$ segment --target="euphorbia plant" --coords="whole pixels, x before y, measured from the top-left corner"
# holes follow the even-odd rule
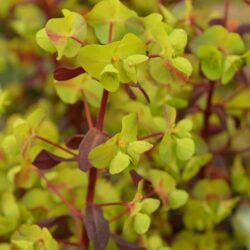
[[[40,103],[39,108],[29,110],[24,116],[11,117],[6,128],[7,137],[1,138],[5,160],[11,166],[1,199],[7,202],[0,206],[2,226],[0,236],[11,235],[11,249],[30,250],[37,249],[56,250],[62,248],[71,249],[144,249],[148,250],[213,249],[227,237],[212,231],[216,225],[224,221],[241,200],[238,194],[247,195],[249,182],[240,156],[232,161],[231,179],[219,168],[215,170],[215,166],[220,165],[221,155],[226,154],[236,129],[233,119],[240,119],[242,113],[233,113],[228,119],[225,101],[233,103],[234,93],[219,101],[222,96],[220,86],[229,83],[241,72],[244,65],[249,64],[249,55],[241,36],[219,25],[213,26],[204,31],[195,25],[190,13],[190,1],[186,1],[185,21],[190,24],[192,38],[188,47],[188,34],[164,5],[159,3],[159,12],[142,17],[118,0],[102,0],[84,15],[66,9],[62,10],[63,17],[49,19],[44,28],[37,32],[36,41],[40,47],[55,56],[58,61],[54,74],[55,91],[63,103],[71,105],[82,103],[81,108],[73,111],[85,122],[83,131],[65,130],[56,126],[48,104]],[[6,92],[0,91],[0,112],[10,103]],[[64,106],[59,106],[59,112],[64,113]],[[233,186],[232,190],[228,187],[231,181]],[[212,103],[217,98],[218,105]],[[234,148],[229,153],[235,154]],[[20,204],[15,200],[20,197]],[[217,96],[214,91],[218,88]]]

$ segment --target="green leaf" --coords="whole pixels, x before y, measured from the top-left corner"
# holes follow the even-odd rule
[[[138,122],[137,114],[135,113],[131,113],[131,114],[124,116],[122,120],[122,129],[120,134],[120,138],[128,142],[132,142],[136,140],[137,138],[137,120]]]
[[[93,79],[87,74],[82,74],[78,76],[66,81],[55,81],[55,86],[57,94],[64,103],[69,104],[73,104],[77,102],[78,100],[82,98],[81,91],[82,90],[86,96],[87,99],[91,105],[96,106],[94,107],[99,106],[99,103],[101,99],[101,94],[103,89],[99,82]]]
[[[141,210],[143,213],[150,214],[154,213],[159,207],[160,205],[160,201],[157,199],[151,198],[147,198],[142,201],[142,208]]]
[[[44,245],[46,249],[47,250],[58,250],[59,248],[57,241],[54,239],[50,233],[47,228],[42,228],[42,233],[41,233],[43,241],[44,241]]]
[[[189,132],[192,130],[193,126],[193,124],[191,120],[189,119],[184,119],[178,122],[176,127],[181,130]]]
[[[136,142],[132,142],[128,144],[128,149],[127,147],[128,153],[131,152],[135,154],[142,154],[147,151],[151,149],[153,146],[153,145],[145,141],[134,141]]]
[[[17,142],[16,137],[13,135],[9,135],[5,137],[2,143],[2,147],[5,153],[10,156],[15,156],[21,153],[20,152],[19,146]]]
[[[235,74],[239,69],[242,64],[243,64],[243,60],[242,57],[234,55],[230,56],[227,56],[224,62],[222,76],[222,84],[226,84],[227,83],[233,78]]]
[[[119,151],[113,159],[110,164],[109,172],[112,174],[117,174],[121,172],[126,168],[129,166],[130,162],[130,157],[126,154],[125,154],[120,151]]]
[[[235,33],[228,33],[227,37],[226,38],[223,42],[223,46],[222,44],[224,51],[228,54],[239,55],[245,52],[245,46],[243,41],[239,34]]]
[[[58,54],[57,60],[60,60],[63,55],[67,57],[72,57],[76,56],[86,37],[87,31],[87,27],[86,23],[84,19],[81,15],[70,11],[66,9],[62,10],[64,17],[62,18],[56,18],[50,19],[47,23],[45,27],[46,32],[51,42],[57,50]],[[44,36],[42,36],[42,43],[44,48]],[[46,49],[52,45],[46,43],[46,44]]]
[[[140,61],[145,60],[145,57],[141,57],[141,55],[145,55],[146,51],[146,46],[145,44],[140,38],[133,34],[126,34],[118,44],[118,45],[115,51],[113,58],[115,61],[118,60],[123,60],[129,58],[133,61],[133,58],[135,56],[134,60]],[[137,56],[140,55],[139,59]],[[131,57],[132,55],[132,59],[131,59],[130,55]]]
[[[170,132],[167,132],[162,139],[159,146],[159,152],[161,159],[164,163],[169,163],[173,161],[175,157],[175,143],[174,139],[171,134]]]
[[[119,87],[120,83],[120,79],[118,70],[111,64],[109,64],[105,66],[101,73],[100,78],[100,83],[102,84],[103,88],[109,91],[110,92],[116,92]]]
[[[27,119],[26,119],[30,126],[34,129],[35,129],[40,126],[43,121],[46,117],[45,111],[43,109],[39,108],[36,109],[28,115]]]
[[[170,175],[166,172],[161,170],[152,169],[147,172],[147,176],[150,181],[151,181],[153,186],[155,190],[157,190],[163,194],[165,194],[167,195],[175,189],[176,183],[175,179]]]
[[[104,168],[110,165],[111,160],[115,157],[118,151],[118,148],[116,144],[118,135],[116,135],[104,143],[96,147],[89,153],[88,158],[92,165],[97,168]],[[108,155],[107,153],[108,151]]]
[[[203,45],[209,45],[209,47],[215,47],[217,48],[224,44],[226,37],[227,39],[228,31],[223,27],[218,25],[214,25],[205,30],[205,31],[192,42],[192,46],[195,51],[197,51],[198,48]]]
[[[147,214],[139,213],[135,216],[133,225],[136,232],[137,233],[141,235],[141,234],[145,234],[148,230],[150,226],[151,222],[151,221],[150,217]]]
[[[36,33],[36,41],[39,46],[46,51],[51,53],[55,53],[56,52],[56,48],[55,47],[48,36],[47,32],[46,31],[44,27],[43,29],[42,29]]]
[[[182,175],[182,179],[185,181],[186,181],[190,179],[196,175],[199,172],[200,168],[209,162],[212,156],[209,154],[203,154],[205,155],[200,155],[192,157],[188,162],[183,171]]]
[[[95,44],[87,45],[83,47],[79,50],[78,59],[78,60],[80,64],[86,72],[87,72],[93,77],[100,79],[101,72],[102,72],[105,66],[111,63],[112,63],[112,58],[115,50],[118,45],[118,42],[114,42],[106,45],[99,45]]]
[[[182,57],[177,57],[173,59],[172,62],[174,66],[175,67],[181,72],[182,72],[189,77],[191,75],[192,71],[192,66],[191,64],[186,58]]]
[[[124,60],[126,63],[127,64],[130,66],[135,66],[139,64],[143,63],[148,60],[148,57],[144,55],[136,54],[138,55],[131,55],[129,56],[125,59]]]
[[[169,198],[169,202],[170,208],[175,209],[176,209],[184,205],[187,201],[189,196],[187,192],[183,190],[179,190],[177,189],[173,191],[170,194]]]
[[[181,139],[176,139],[176,155],[179,160],[181,160],[185,161],[191,158],[195,151],[195,145],[192,139],[188,138],[183,138]]]
[[[204,46],[199,47],[198,52],[198,56],[201,60],[201,66],[202,70],[206,77],[210,80],[217,80],[221,77],[223,64],[223,56],[221,52],[217,49],[214,47],[208,45],[204,45]]]
[[[182,53],[187,44],[187,34],[185,30],[181,29],[174,29],[169,35],[169,40],[171,44],[175,50],[177,54],[178,54]]]
[[[109,42],[109,36],[110,24],[112,21],[112,41],[121,39],[125,35],[126,31],[125,21],[138,15],[135,12],[129,9],[118,0],[102,0],[94,6],[94,8],[85,16],[88,22],[94,29],[96,35],[100,42],[104,44]]]

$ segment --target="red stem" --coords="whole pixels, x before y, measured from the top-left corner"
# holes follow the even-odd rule
[[[128,207],[109,220],[110,224],[111,223],[117,220],[122,217],[129,212],[130,208]]]
[[[223,22],[225,27],[227,28],[228,26],[228,21],[229,7],[229,0],[225,0],[224,7],[224,17]]]
[[[74,36],[71,36],[70,38],[76,41],[82,46],[83,46],[86,44],[78,38]]]
[[[47,187],[56,194],[65,205],[70,211],[72,215],[76,218],[84,219],[82,213],[75,208],[60,192],[54,184],[55,183],[50,182],[46,177],[42,171],[36,168],[34,168],[40,177],[45,180]]]
[[[207,138],[209,134],[209,119],[211,114],[212,102],[212,97],[213,95],[216,82],[212,81],[211,83],[210,81],[210,85],[207,99],[207,103],[204,115],[204,124],[202,134],[204,138],[204,139],[208,139]]]
[[[96,128],[100,130],[101,132],[103,128],[103,126],[104,119],[106,108],[109,92],[108,91],[104,89],[102,98],[101,103],[101,104],[98,117],[96,125]]]
[[[95,205],[100,207],[109,206],[128,206],[129,202],[112,202],[110,203],[96,203]]]
[[[164,133],[162,132],[157,132],[159,133],[155,133],[143,136],[139,137],[139,140],[145,140],[146,139],[160,137],[164,135]]]
[[[86,99],[85,95],[83,91],[80,92],[82,92],[83,102],[85,113],[88,125],[89,128],[93,128],[93,122],[90,111],[89,106]]]
[[[58,144],[51,141],[50,140],[35,134],[34,133],[33,138],[38,139],[51,145],[62,150],[62,151],[66,152],[71,155],[75,157],[77,156],[76,154],[67,149],[63,147]]]
[[[157,54],[150,54],[149,53],[148,58],[158,58],[162,56],[158,54]]]

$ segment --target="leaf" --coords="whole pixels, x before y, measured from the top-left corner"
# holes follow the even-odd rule
[[[190,179],[196,175],[199,171],[201,167],[202,167],[210,161],[212,156],[209,154],[202,154],[204,155],[200,155],[192,157],[188,162],[183,171],[182,176],[183,180],[186,181]]]
[[[143,213],[150,214],[154,213],[159,207],[160,205],[160,201],[157,199],[151,198],[147,198],[142,201],[142,208],[141,210]]]
[[[195,145],[192,139],[188,138],[183,138],[181,139],[176,139],[176,154],[177,158],[184,161],[190,159],[194,153],[195,151]]]
[[[148,171],[147,176],[150,181],[151,181],[155,191],[157,192],[161,199],[164,205],[166,206],[168,201],[168,195],[175,189],[176,183],[175,179],[170,175],[166,172],[161,170],[152,169]]]
[[[17,142],[16,137],[13,135],[9,135],[7,136],[6,136],[2,142],[2,145],[1,145],[3,149],[6,154],[7,155],[11,156],[15,156],[21,153],[20,152],[19,146]]]
[[[201,46],[204,45],[208,45],[211,47],[217,47],[217,48],[224,44],[226,37],[227,39],[228,32],[225,28],[219,25],[215,25],[211,27],[210,27],[207,29],[199,36],[192,42],[192,47],[197,53],[197,49]]]
[[[129,9],[123,4],[118,0],[103,0],[96,4],[92,10],[85,16],[88,22],[94,29],[96,35],[100,42],[104,44],[109,42],[109,35],[110,23],[112,19],[112,41],[121,39],[125,35],[126,31],[125,21],[138,15],[135,12]]]
[[[229,54],[235,55],[239,55],[244,53],[246,49],[243,41],[239,34],[235,33],[228,33],[227,37],[226,38],[223,42],[223,47],[226,53]]]
[[[233,78],[235,74],[239,69],[242,64],[243,64],[243,60],[242,57],[234,55],[230,56],[227,56],[224,62],[222,74],[222,84],[226,84],[227,83]]]
[[[64,161],[72,161],[73,159],[74,158],[69,158],[69,159],[57,156],[48,151],[43,149],[37,156],[35,159],[32,164],[38,168],[44,170],[50,169],[54,167],[60,163]]]
[[[137,120],[138,122],[137,114],[135,113],[131,113],[131,114],[124,116],[122,120],[122,129],[120,134],[120,138],[124,139],[125,141],[130,142],[135,141],[137,136]]]
[[[91,128],[93,129],[89,129],[89,130],[82,141],[79,147],[79,155],[77,159],[78,162],[81,170],[85,172],[88,171],[91,167],[91,162],[89,161],[88,156],[91,150],[100,144],[101,144],[107,140],[107,136],[100,131],[95,128]]]
[[[110,163],[109,173],[110,172],[112,174],[117,174],[121,172],[126,168],[129,166],[130,162],[130,158],[127,154],[123,154],[120,150],[112,160]]]
[[[111,160],[114,158],[118,151],[118,148],[116,144],[118,135],[115,136],[108,140],[104,143],[98,146],[91,150],[88,156],[88,158],[92,165],[97,168],[104,168],[110,165]],[[108,155],[107,153],[108,151]]]
[[[147,56],[138,54],[139,55],[131,55],[129,56],[125,59],[123,60],[125,61],[127,65],[131,66],[135,66],[139,64],[143,63],[148,60],[148,57]]]
[[[108,90],[110,92],[114,92],[118,90],[120,83],[120,79],[118,70],[111,64],[109,64],[105,66],[100,75],[100,82],[104,89]]]
[[[146,60],[146,57],[142,56],[146,54],[146,46],[144,42],[137,36],[133,34],[126,34],[118,44],[114,52],[113,60],[115,61],[120,60],[124,60],[129,58],[129,60],[136,61],[136,57],[137,59],[137,61],[142,61]]]
[[[79,50],[78,56],[78,60],[83,69],[89,74],[93,77],[100,79],[101,72],[102,72],[105,66],[111,63],[112,63],[112,57],[117,46],[118,46],[118,42],[114,42],[106,45],[99,45],[95,44],[87,45],[83,47]]]
[[[110,236],[115,242],[120,250],[144,250],[146,249],[142,247],[129,242],[125,240],[119,236],[115,234],[111,233]]]
[[[153,145],[145,141],[135,141],[133,142],[132,142],[128,144],[128,148],[127,149],[128,153],[131,152],[133,154],[141,154],[149,150],[153,147]]]
[[[184,205],[187,201],[189,196],[187,192],[183,190],[181,190],[175,189],[177,190],[173,190],[170,194],[169,199],[169,204],[170,208],[175,209],[176,209]]]
[[[39,30],[36,34],[36,41],[39,46],[46,51],[51,53],[55,53],[56,52],[56,48],[55,47],[51,41],[44,27],[43,29]]]
[[[178,130],[178,132],[177,132],[179,136],[184,137],[189,136],[189,132],[192,130],[193,124],[191,120],[187,119],[184,119],[178,122],[176,127]]]
[[[83,91],[89,103],[94,106],[94,103],[98,103],[98,107],[99,106],[99,102],[102,90],[102,89],[101,85],[97,81],[93,79],[86,73],[85,74],[81,74],[71,79],[63,81],[55,81],[55,85],[56,91],[61,100],[65,103],[69,104],[73,104],[77,102],[78,100],[82,98],[82,91]]]
[[[169,35],[169,40],[174,49],[175,49],[176,53],[177,54],[178,54],[182,53],[187,44],[188,39],[186,31],[182,29],[174,29]]]
[[[63,81],[71,79],[79,75],[84,73],[85,72],[83,68],[82,67],[72,68],[63,67],[59,67],[55,69],[54,74],[54,79],[58,81]]]
[[[94,247],[95,250],[104,250],[108,242],[109,238],[109,225],[107,221],[105,219],[103,215],[102,210],[98,207],[93,205],[87,204],[85,212],[85,216],[84,223],[87,233],[88,237],[92,240]]]
[[[79,134],[75,134],[77,135],[74,135],[66,139],[65,142],[66,146],[71,149],[78,149],[84,137],[84,135]]]
[[[70,11],[65,9],[62,10],[64,17],[62,18],[53,18],[48,21],[45,27],[46,32],[50,40],[56,49],[58,53],[57,59],[60,60],[63,55],[67,57],[72,57],[76,56],[85,39],[87,32],[87,27],[86,23],[84,19],[81,15]]]
[[[191,63],[185,58],[183,57],[177,57],[173,59],[172,62],[175,68],[189,77],[191,75],[192,71],[192,67]]]
[[[173,161],[175,157],[175,150],[174,152],[175,143],[173,138],[170,132],[167,132],[163,137],[160,143],[159,148],[159,152],[161,160],[165,163],[169,163]]]
[[[210,80],[217,80],[221,77],[223,64],[223,56],[221,52],[217,49],[213,47],[208,45],[204,45],[204,46],[199,47],[198,52],[198,56],[201,60],[201,66],[202,70],[206,77]]]
[[[150,226],[151,221],[150,217],[147,214],[139,213],[135,215],[134,221],[133,225],[136,232],[137,233],[141,235],[142,234],[146,233],[148,230]]]

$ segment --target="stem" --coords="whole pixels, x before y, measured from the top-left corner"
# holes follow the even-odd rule
[[[143,136],[139,137],[139,140],[143,140],[147,139],[152,138],[160,137],[164,135],[164,132],[157,132],[159,133],[155,133]]]
[[[122,217],[129,212],[130,208],[128,207],[109,220],[110,224],[111,223],[117,220]]]
[[[55,183],[50,182],[47,178],[42,171],[36,168],[34,168],[35,170],[41,178],[45,181],[47,186],[53,193],[57,195],[60,199],[70,211],[73,217],[83,219],[83,216],[80,211],[79,211],[63,196],[54,184]]]
[[[82,46],[84,46],[86,44],[83,42],[78,38],[74,36],[69,37],[74,40],[80,44]]]
[[[229,0],[225,0],[224,7],[224,17],[223,22],[225,27],[227,28],[228,24],[228,20],[229,8]]]
[[[207,140],[207,138],[209,134],[209,119],[211,114],[212,102],[212,98],[214,90],[215,84],[215,83],[213,80],[211,83],[210,81],[210,85],[207,99],[207,103],[204,115],[204,124],[202,134],[205,140],[206,138]]]
[[[108,206],[128,206],[129,202],[113,202],[109,203],[98,203],[94,205],[101,207]]]
[[[96,128],[100,130],[101,132],[103,128],[103,126],[104,119],[107,103],[109,93],[106,89],[105,91],[104,89],[102,97],[101,104],[98,117],[96,125]]]
[[[148,58],[160,58],[162,56],[158,54],[150,54],[149,53]]]
[[[88,125],[89,128],[93,128],[93,122],[90,111],[89,106],[86,99],[85,95],[83,91],[80,92],[82,92],[83,102],[85,113]]]
[[[58,144],[51,141],[50,140],[35,134],[34,133],[33,138],[38,139],[51,145],[57,148],[62,150],[62,151],[66,152],[71,155],[75,157],[77,156],[76,154],[67,149],[63,147]]]
[[[113,28],[113,24],[111,21],[109,25],[109,29],[108,42],[111,43],[112,42],[112,38]]]

